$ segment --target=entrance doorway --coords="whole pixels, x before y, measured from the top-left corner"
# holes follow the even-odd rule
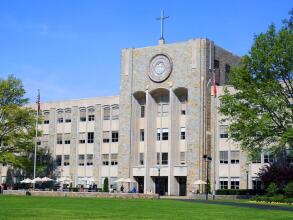
[[[185,177],[180,177],[178,178],[179,186],[179,196],[186,196],[186,184],[187,178]]]
[[[168,177],[155,177],[155,193],[156,193],[160,195],[167,195],[168,193]]]
[[[138,193],[144,193],[144,177],[135,177],[136,180],[138,185]]]

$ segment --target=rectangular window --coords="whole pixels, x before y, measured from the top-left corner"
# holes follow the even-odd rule
[[[180,152],[180,164],[183,165],[186,163],[186,153],[184,152]]]
[[[79,133],[79,143],[81,144],[85,144],[86,136],[87,135],[83,132]]]
[[[220,177],[219,180],[220,189],[228,189],[228,178],[226,177]]]
[[[157,130],[157,141],[160,141],[161,137],[160,139],[161,135],[161,129],[159,127]]]
[[[93,154],[87,154],[87,166],[92,166],[93,164]]]
[[[214,69],[218,69],[220,66],[220,62],[218,60],[214,60]]]
[[[187,95],[182,95],[181,97],[180,95],[179,101],[180,99],[181,109],[181,115],[186,115],[186,111],[187,105],[186,103],[187,99]]]
[[[56,162],[57,166],[61,166],[62,164],[62,155],[56,155]]]
[[[227,82],[229,80],[229,76],[230,70],[231,69],[230,65],[226,64],[225,67],[225,81]]]
[[[139,153],[139,165],[144,165],[144,153]]]
[[[58,111],[57,114],[57,122],[59,123],[63,123],[63,111],[61,110],[62,111]]]
[[[88,121],[94,121],[95,119],[95,109],[93,107],[89,107],[91,108],[88,108]]]
[[[252,188],[255,190],[261,190],[262,189],[262,185],[260,179],[256,177],[253,177],[252,180]]]
[[[118,131],[112,131],[112,142],[114,143],[119,141],[119,135]]]
[[[80,122],[85,122],[86,120],[86,110],[87,109],[83,108],[81,109],[80,110]]]
[[[161,162],[160,157],[160,152],[157,152],[157,164],[158,166]]]
[[[181,140],[185,140],[185,127],[181,127],[180,130],[180,138]]]
[[[106,120],[110,120],[110,107],[109,106],[105,106],[103,110],[103,119]]]
[[[109,143],[110,141],[110,132],[108,131],[103,131],[103,143]]]
[[[112,108],[112,120],[118,120],[119,118],[119,106],[118,105],[114,105]]]
[[[102,154],[102,165],[108,166],[109,164],[109,154]]]
[[[239,179],[241,178],[238,177],[231,177],[230,180],[231,189],[239,189],[239,185],[240,181]]]
[[[221,125],[220,128],[220,138],[228,138],[228,126],[226,125]]]
[[[167,165],[168,163],[168,153],[162,153],[162,165]]]
[[[168,115],[169,108],[169,104],[162,104],[162,117],[167,117]]]
[[[70,123],[71,121],[71,111],[72,110],[68,109],[66,110],[65,111],[65,123]]]
[[[63,138],[62,134],[57,134],[57,144],[62,144],[63,142]]]
[[[240,152],[241,151],[231,151],[231,164],[239,164]]]
[[[273,163],[274,162],[274,158],[273,154],[269,152],[265,152],[264,155],[264,163]]]
[[[112,166],[117,165],[118,165],[118,154],[111,154],[111,164]]]
[[[254,153],[256,154],[252,155],[252,163],[261,163],[261,153],[260,152],[258,153]]]
[[[64,136],[64,143],[66,144],[70,144],[70,133],[66,133]]]
[[[79,154],[78,157],[78,166],[84,166],[85,164],[85,155],[83,154]]]
[[[70,155],[64,155],[63,159],[64,157],[64,163],[63,161],[64,166],[69,166],[70,164]]]
[[[47,112],[44,112],[44,124],[49,124],[49,114],[51,113]]]
[[[228,151],[220,151],[220,164],[228,164]]]
[[[162,128],[162,140],[168,140],[168,128]]]
[[[140,113],[141,118],[144,118],[145,116],[145,105],[141,105],[141,115]]]
[[[94,143],[94,132],[88,132],[88,137],[87,142],[90,143]]]
[[[140,129],[140,141],[143,142],[144,140],[144,129]]]

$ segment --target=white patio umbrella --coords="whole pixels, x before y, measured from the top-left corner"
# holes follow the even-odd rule
[[[198,185],[204,185],[207,183],[205,181],[201,180],[197,180],[191,184]]]
[[[54,180],[47,177],[43,177],[42,180],[42,182],[49,182]]]
[[[57,182],[72,182],[72,180],[70,178],[66,177],[62,177],[58,179],[57,178]]]
[[[27,184],[32,183],[32,180],[28,178],[25,179],[19,182],[22,183]]]
[[[135,181],[130,178],[128,178],[124,179],[124,182],[127,183],[135,183],[137,181]]]
[[[42,182],[42,178],[38,177],[34,179],[33,179],[31,183]]]

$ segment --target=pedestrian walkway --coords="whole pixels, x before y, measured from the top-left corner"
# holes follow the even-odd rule
[[[289,211],[293,211],[293,205],[292,207],[286,206],[282,206],[266,204],[247,203],[237,202],[220,201],[216,201],[208,200],[209,201],[203,200],[199,200],[185,199],[181,199],[177,201],[180,201],[196,203],[212,204],[223,205],[240,207],[251,208],[261,209],[270,210],[276,210]]]

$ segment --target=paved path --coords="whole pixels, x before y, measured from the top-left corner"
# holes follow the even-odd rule
[[[233,202],[219,201],[215,201],[207,200],[209,201],[203,200],[198,200],[186,199],[183,199],[179,200],[176,201],[180,201],[196,203],[213,204],[223,205],[240,207],[251,208],[261,209],[270,210],[277,210],[288,211],[292,211],[293,213],[293,207],[279,206],[275,205],[263,204],[249,203]]]

